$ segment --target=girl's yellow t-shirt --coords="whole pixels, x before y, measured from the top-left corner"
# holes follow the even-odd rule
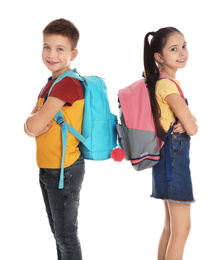
[[[175,117],[174,113],[168,104],[165,100],[166,97],[171,94],[180,94],[177,87],[175,83],[168,79],[162,79],[156,82],[156,96],[161,112],[160,122],[165,132],[169,132],[168,131],[172,122],[175,121]],[[180,81],[174,79],[177,83],[180,87]]]

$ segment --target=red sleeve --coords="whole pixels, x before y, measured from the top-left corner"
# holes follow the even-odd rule
[[[60,81],[56,84],[54,85],[49,95],[49,96],[56,97],[66,102],[66,104],[71,106],[76,100],[80,100],[85,98],[84,97],[82,87],[79,81],[76,79],[70,77],[66,77]]]

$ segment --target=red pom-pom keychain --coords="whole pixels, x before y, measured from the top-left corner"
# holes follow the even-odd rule
[[[125,153],[123,149],[121,148],[117,148],[113,149],[111,153],[111,157],[114,161],[121,162],[125,157]]]

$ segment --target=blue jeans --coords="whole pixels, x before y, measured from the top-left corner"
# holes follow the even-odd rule
[[[78,211],[80,195],[81,186],[84,178],[85,168],[84,158],[81,156],[73,165],[64,169],[64,188],[59,190],[58,187],[60,173],[60,169],[40,169],[40,184],[42,191],[43,196],[51,230],[54,235],[56,241],[58,260],[82,260],[81,245],[78,236]]]

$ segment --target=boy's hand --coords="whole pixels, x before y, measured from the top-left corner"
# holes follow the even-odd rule
[[[33,137],[37,137],[48,131],[52,126],[52,121],[54,117],[63,106],[66,102],[60,99],[53,97],[49,97],[44,105],[42,106],[38,109],[38,106],[36,105],[33,111],[29,117],[27,119],[25,123],[25,131],[28,135]]]
[[[24,124],[24,130],[27,135],[31,137],[37,137],[47,132],[48,130],[49,132],[49,130],[52,126],[53,124],[51,120],[44,129],[38,134],[33,134],[28,131],[26,124]]]
[[[45,128],[45,130],[44,128],[40,134],[41,135],[45,133],[51,128],[53,124],[52,121],[50,121]],[[40,107],[40,109],[41,109],[41,108]]]
[[[53,124],[52,121],[50,121],[45,128],[45,130],[44,128],[40,134],[41,135],[45,133],[51,128]],[[39,106],[37,113],[38,112],[43,108],[43,104],[40,108]]]
[[[39,107],[37,111],[38,113],[43,107],[43,105]]]

